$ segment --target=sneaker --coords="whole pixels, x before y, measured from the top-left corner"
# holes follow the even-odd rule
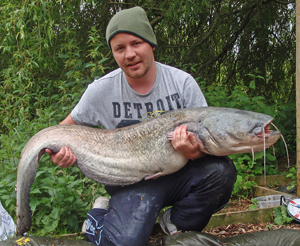
[[[171,209],[168,209],[161,215],[159,219],[159,223],[162,229],[165,233],[169,235],[173,235],[180,232],[177,228],[172,222],[170,218],[171,216]]]
[[[109,204],[109,198],[104,196],[99,196],[101,197],[98,197],[95,201],[93,205],[93,208],[98,208],[108,210]],[[86,221],[84,221],[82,227],[82,232],[85,233],[86,233]]]

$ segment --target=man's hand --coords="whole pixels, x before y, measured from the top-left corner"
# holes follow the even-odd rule
[[[176,128],[173,133],[173,137],[171,142],[174,149],[180,153],[187,158],[192,160],[205,156],[206,154],[200,151],[198,142],[193,134],[187,132],[187,126],[183,125]]]
[[[54,153],[53,151],[49,149],[45,149],[45,152],[49,154],[52,161],[59,166],[65,168],[72,166],[76,161],[77,160],[76,156],[68,146],[65,146],[61,148],[60,151]]]

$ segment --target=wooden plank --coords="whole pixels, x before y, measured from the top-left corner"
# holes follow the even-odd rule
[[[206,229],[208,229],[219,226],[223,226],[233,224],[244,223],[242,224],[253,223],[260,223],[271,222],[272,218],[273,208],[265,208],[263,209],[247,210],[243,211],[231,212],[221,214],[217,214],[213,215],[210,221],[206,227]]]
[[[286,184],[290,184],[292,182],[292,178],[288,177],[287,177],[284,175],[270,175],[266,176],[266,181],[267,185],[275,185],[276,183],[280,185]],[[264,185],[264,176],[257,176],[249,178],[250,181],[254,181],[257,185]]]
[[[253,188],[252,186],[253,192],[253,198],[261,196],[274,195],[289,195],[289,194],[278,191],[265,187],[258,186],[254,186]]]

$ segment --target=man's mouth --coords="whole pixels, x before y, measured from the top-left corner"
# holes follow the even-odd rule
[[[136,62],[132,63],[128,63],[127,66],[130,67],[135,67],[139,64],[141,63],[139,62]]]

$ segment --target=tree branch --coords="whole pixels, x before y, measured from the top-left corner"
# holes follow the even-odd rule
[[[247,24],[250,21],[251,17],[250,17],[253,12],[255,8],[253,8],[255,7],[251,8],[246,16],[246,18],[245,20],[239,28],[233,33],[231,38],[227,44],[223,47],[221,52],[219,54],[208,61],[197,70],[200,71],[214,63],[227,53],[230,48],[230,46],[231,48],[238,37],[238,35],[243,29]]]
[[[287,2],[278,0],[274,0],[274,2],[281,4],[285,4],[286,6],[286,4],[295,3],[295,0],[289,1]]]

